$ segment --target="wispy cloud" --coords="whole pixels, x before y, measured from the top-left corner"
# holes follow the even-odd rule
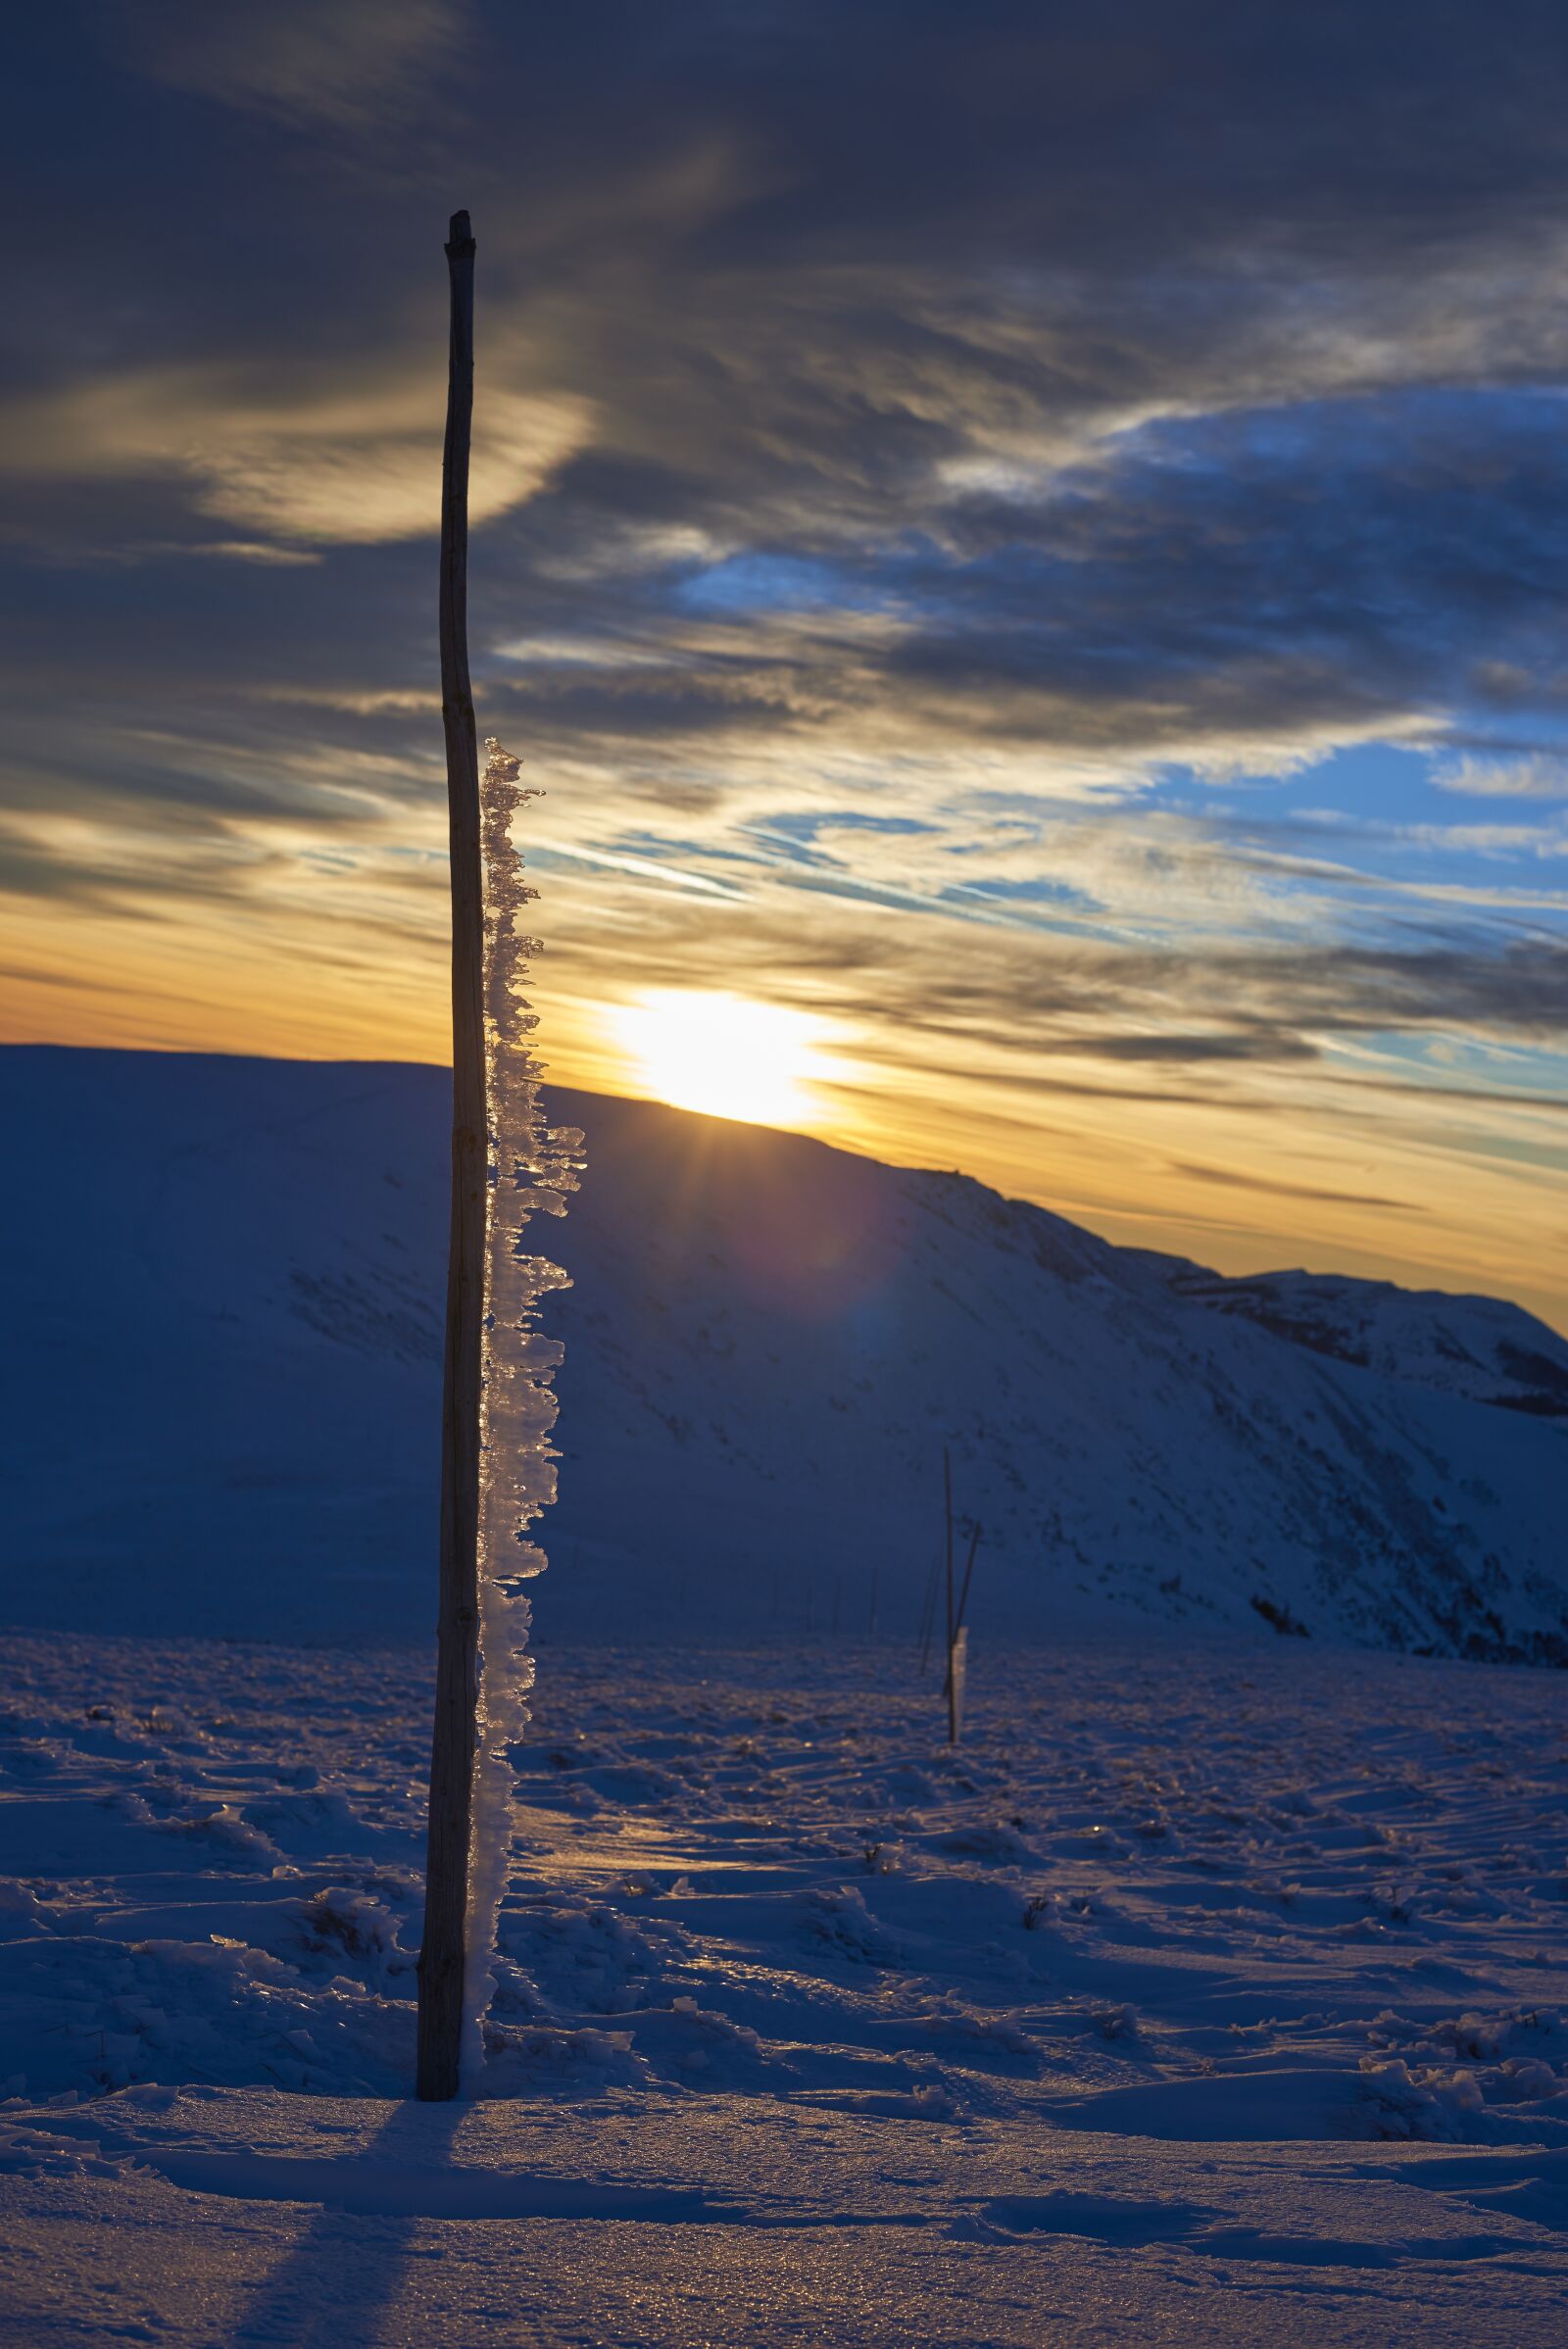
[[[464,0],[270,0],[260,9],[216,9],[203,0],[150,0],[152,4],[115,15],[122,48],[148,72],[177,87],[234,108],[268,115],[288,123],[332,131],[385,129],[422,103],[427,104],[431,75],[468,63],[470,13]]]
[[[1512,757],[1468,755],[1439,764],[1432,777],[1438,787],[1446,792],[1476,797],[1555,801],[1568,799],[1568,750],[1550,755],[1527,751]]]
[[[443,388],[432,371],[386,359],[310,383],[307,370],[204,368],[136,370],[0,408],[0,469],[32,481],[157,480],[188,483],[191,509],[271,539],[193,543],[192,553],[237,552],[252,560],[289,561],[296,539],[337,545],[430,535],[439,518],[439,456]],[[588,437],[587,400],[565,394],[503,392],[486,399],[476,430],[470,483],[470,514],[481,524],[527,501]]]

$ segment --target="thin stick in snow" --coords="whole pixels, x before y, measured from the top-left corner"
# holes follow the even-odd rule
[[[483,1008],[483,936],[476,728],[469,684],[466,634],[467,490],[473,384],[473,267],[475,247],[466,211],[452,217],[447,253],[450,282],[449,398],[443,465],[439,627],[450,836],[454,1080],[451,1212],[443,1392],[437,1688],[430,1784],[424,1933],[418,1964],[417,2093],[422,2100],[447,2100],[458,2091],[466,1947],[466,1911],[477,1724],[479,1430],[487,1175]]]
[[[973,1528],[959,1597],[955,1627],[955,1638],[964,1627],[967,1602],[973,1574],[975,1559],[982,1529],[977,1522]]]
[[[944,1447],[944,1467],[946,1588],[947,1658],[946,1690],[948,1709],[948,1742],[956,1744],[958,1738],[958,1706],[953,1665],[956,1629],[954,1575],[954,1531],[950,1449]]]
[[[432,1754],[425,1926],[419,1961],[417,2092],[422,2100],[449,2100],[482,2061],[481,2019],[492,1989],[490,1966],[511,1843],[512,1782],[507,1748],[526,1725],[528,1606],[516,1585],[546,1562],[524,1534],[555,1493],[550,1377],[562,1350],[534,1328],[538,1298],[567,1280],[551,1262],[520,1252],[520,1229],[535,1209],[561,1214],[580,1163],[581,1134],[543,1125],[528,1037],[537,1023],[520,990],[536,942],[515,932],[514,917],[531,898],[510,831],[516,806],[536,794],[518,789],[519,764],[493,740],[481,781],[466,652],[466,501],[473,380],[473,241],[466,212],[450,223],[451,341],[442,514],[440,637],[449,795],[453,915],[454,1112],[452,1211],[444,1394],[437,1699]],[[510,1185],[514,1221],[502,1212]]]
[[[926,1582],[922,1610],[920,1632],[920,1674],[923,1681],[928,1669],[932,1635],[934,1630],[935,1611],[940,1563],[940,1559],[934,1557]]]

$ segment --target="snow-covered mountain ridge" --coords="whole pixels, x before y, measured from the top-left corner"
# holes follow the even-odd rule
[[[1185,1629],[1230,1625],[1491,1659],[1568,1662],[1568,1590],[1561,1529],[1568,1434],[1547,1409],[1568,1375],[1568,1345],[1513,1306],[1290,1275],[1238,1283],[1109,1243],[962,1177],[899,1171],[800,1138],[557,1089],[554,1113],[588,1130],[590,1175],[569,1218],[547,1237],[576,1283],[550,1313],[564,1338],[562,1502],[545,1529],[555,1565],[538,1589],[542,1637],[617,1637],[917,1633],[941,1538],[941,1449],[950,1444],[959,1511],[984,1525],[973,1608],[977,1638],[1045,1638],[1063,1618],[1130,1608]],[[430,1619],[447,1146],[445,1074],[428,1068],[12,1048],[0,1056],[14,1148],[5,1166],[6,1511],[0,1619],[58,1620],[62,1578],[82,1627],[378,1643],[423,1633]]]
[[[1558,1335],[1513,1302],[1487,1297],[1405,1291],[1390,1283],[1294,1270],[1227,1278],[1182,1258],[1148,1255],[1145,1260],[1163,1273],[1173,1292],[1226,1313],[1242,1315],[1282,1338],[1343,1360],[1444,1392],[1551,1419],[1568,1421],[1568,1346]]]

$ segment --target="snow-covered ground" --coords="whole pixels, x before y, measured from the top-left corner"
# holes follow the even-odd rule
[[[411,2100],[427,1737],[446,1106],[440,1072],[96,1053],[0,1052],[15,1128],[64,1143],[0,1159],[0,1273],[7,1300],[0,1539],[0,2343],[344,2349],[832,2344],[1557,2347],[1568,2317],[1568,1677],[1470,1658],[1567,1654],[1568,1345],[1510,1306],[1280,1274],[1246,1284],[1126,1249],[971,1184],[636,1103],[555,1097],[589,1131],[589,1181],[554,1247],[577,1282],[561,1305],[564,1483],[536,1600],[540,1669],[480,2096],[441,2109]],[[939,1546],[944,1445],[964,1528],[979,1518],[969,1721],[956,1755],[918,1638]]]
[[[483,2102],[434,2111],[409,2103],[428,1670],[423,1651],[350,1652],[55,1636],[9,1641],[0,1856],[0,2043],[3,2232],[13,2261],[0,2338],[29,2343],[785,2342],[1555,2343],[1568,2306],[1568,1688],[1559,1675],[1199,1639],[1174,1651],[1151,1627],[1007,1655],[978,1647],[964,1745],[944,1749],[937,1688],[909,1640],[725,1650],[542,1648],[538,1724],[519,1759],[521,1814]]]

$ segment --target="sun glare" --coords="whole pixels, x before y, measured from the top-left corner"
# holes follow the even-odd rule
[[[805,1013],[725,994],[653,990],[612,1014],[615,1033],[647,1091],[672,1106],[744,1122],[787,1125],[810,1113],[809,1078],[826,1074],[826,1066],[811,1049],[820,1024]]]

